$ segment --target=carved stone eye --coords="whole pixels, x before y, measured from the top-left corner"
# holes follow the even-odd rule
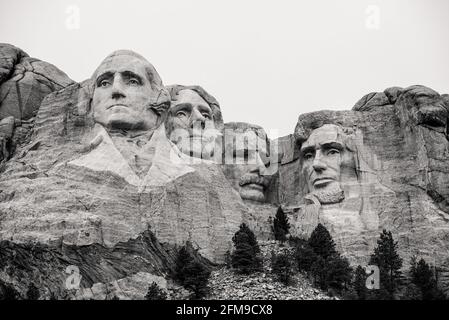
[[[211,118],[210,114],[206,113],[202,113],[203,117],[207,119],[211,119]]]
[[[310,152],[309,152],[305,154],[304,155],[304,159],[307,160],[312,160],[314,156],[314,154]]]
[[[107,80],[103,80],[101,81],[99,86],[102,87],[106,87],[110,85],[110,82]]]
[[[131,85],[135,86],[140,85],[140,84],[139,80],[135,79],[136,78],[131,78],[128,83]]]
[[[329,155],[333,155],[340,154],[340,151],[337,149],[330,149],[327,154]]]

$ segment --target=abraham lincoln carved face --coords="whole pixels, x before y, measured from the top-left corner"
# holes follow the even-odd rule
[[[302,176],[306,184],[309,194],[315,195],[322,204],[338,203],[343,200],[345,196],[342,186],[346,178],[354,174],[355,167],[354,160],[354,155],[347,143],[348,137],[339,126],[331,124],[326,124],[314,130],[313,130],[307,139],[300,145],[300,163]]]

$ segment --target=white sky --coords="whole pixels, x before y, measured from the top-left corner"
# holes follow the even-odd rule
[[[312,1],[210,0],[149,1],[125,0],[114,1],[70,0],[0,0],[0,41],[16,45],[32,56],[54,64],[76,81],[81,81],[89,77],[104,57],[116,49],[131,49],[145,56],[157,69],[165,84],[199,84],[220,101],[225,122],[240,121],[262,125],[272,137],[292,133],[299,114],[324,109],[350,109],[363,94],[393,86],[426,85],[442,93],[449,93],[449,0],[316,0]]]

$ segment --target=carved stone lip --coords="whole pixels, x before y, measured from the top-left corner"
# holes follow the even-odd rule
[[[326,185],[330,183],[335,181],[335,179],[328,177],[321,177],[314,179],[313,182],[314,187],[321,187]]]
[[[106,110],[107,110],[113,107],[118,106],[124,107],[128,108],[128,106],[124,104],[114,104],[112,105],[107,107]]]
[[[265,177],[257,175],[245,175],[240,179],[239,183],[240,187],[250,187],[258,190],[262,190],[262,191],[267,187],[269,182]]]
[[[264,190],[264,186],[260,184],[254,183],[248,183],[250,184],[245,184],[240,187],[247,188],[249,188],[263,192]]]

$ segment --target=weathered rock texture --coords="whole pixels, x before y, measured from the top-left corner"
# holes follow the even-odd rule
[[[232,237],[242,222],[246,222],[260,239],[272,239],[271,223],[279,204],[290,214],[291,234],[307,238],[320,221],[328,228],[342,253],[353,263],[363,264],[367,262],[382,229],[390,230],[399,242],[400,254],[406,263],[414,254],[439,267],[441,281],[449,284],[449,142],[448,137],[449,97],[422,86],[403,88],[394,87],[366,95],[349,111],[322,111],[301,115],[294,133],[270,142],[262,132],[257,138],[272,146],[269,157],[258,149],[254,154],[255,165],[222,163],[186,156],[167,138],[165,124],[135,136],[112,136],[117,133],[93,122],[91,103],[94,90],[93,79],[76,84],[54,66],[29,57],[21,50],[9,45],[0,46],[0,281],[15,286],[22,298],[31,283],[38,284],[42,298],[109,299],[116,296],[122,299],[142,299],[152,280],[171,292],[173,298],[185,294],[168,279],[173,270],[175,255],[180,245],[190,242],[196,259],[206,265],[224,262],[226,252],[232,249]],[[304,175],[304,152],[300,152],[301,143],[331,127],[349,146],[346,151],[346,167],[331,184],[341,188],[339,197],[319,197],[314,184],[310,184]],[[81,276],[80,289],[67,288],[67,267],[78,267]],[[261,133],[264,129],[250,124],[236,123],[232,127]],[[134,144],[140,148],[134,160],[121,147]],[[270,173],[269,183],[262,178],[264,170],[279,169]],[[249,148],[242,148],[244,160],[252,157]],[[138,156],[145,160],[146,169],[139,168]],[[167,110],[160,108],[161,120]],[[166,90],[159,80],[160,92]],[[221,144],[230,149],[225,139]],[[279,297],[292,297],[287,293]]]
[[[449,143],[447,133],[447,105],[441,102],[445,99],[432,90],[424,87],[416,86],[404,89],[396,88],[385,90],[389,94],[382,93],[370,94],[357,103],[353,111],[322,111],[301,115],[298,121],[299,125],[307,124],[311,131],[327,124],[333,124],[345,129],[352,137],[355,164],[353,169],[358,179],[350,183],[342,178],[345,199],[337,203],[325,205],[313,200],[308,200],[305,185],[305,179],[301,175],[301,157],[298,153],[299,146],[293,135],[278,139],[284,153],[279,174],[279,197],[295,222],[294,232],[300,236],[307,237],[319,221],[323,223],[330,231],[342,252],[354,263],[367,263],[377,238],[382,229],[390,230],[399,242],[400,253],[405,262],[403,267],[408,267],[408,261],[413,254],[421,257],[440,268],[441,279],[447,278],[449,270],[449,213],[447,202],[449,195]]]
[[[29,122],[36,114],[43,98],[48,94],[66,87],[74,82],[64,73],[52,64],[29,57],[27,53],[18,48],[8,44],[4,44],[0,43],[0,144],[1,148],[0,153],[0,163],[11,156],[17,144],[21,142],[30,129]]]
[[[199,254],[213,262],[223,262],[226,251],[231,249],[233,236],[242,221],[245,207],[238,195],[229,185],[219,166],[198,159],[192,163],[185,163],[186,159],[179,157],[179,164],[171,163],[170,158],[172,150],[167,139],[161,139],[165,132],[164,127],[154,133],[149,143],[155,143],[156,151],[152,165],[145,179],[137,183],[126,174],[117,174],[105,164],[104,168],[98,167],[98,162],[80,161],[91,151],[92,145],[88,145],[92,131],[85,113],[92,82],[88,81],[81,84],[75,84],[47,96],[40,107],[29,142],[19,148],[13,158],[7,162],[0,175],[0,237],[16,246],[33,242],[47,246],[52,254],[56,244],[69,247],[82,256],[82,250],[94,248],[99,264],[79,260],[66,262],[85,270],[86,279],[93,279],[81,285],[87,289],[95,283],[106,283],[132,276],[139,272],[161,275],[167,275],[173,265],[172,253],[168,258],[162,250],[152,250],[148,253],[136,252],[132,245],[126,245],[130,258],[122,257],[137,268],[115,273],[124,268],[121,258],[109,253],[124,243],[133,243],[151,231],[156,237],[154,246],[178,247],[190,241]],[[49,263],[48,269],[61,269],[58,264]],[[64,283],[59,280],[56,291],[64,290]],[[147,261],[147,266],[139,266],[134,260]],[[76,295],[85,298],[90,294],[83,292]],[[91,275],[92,272],[103,274],[103,278]],[[50,281],[48,287],[56,286],[56,282]],[[161,265],[160,270],[153,268],[154,264]],[[137,292],[134,296],[140,296],[145,293]],[[141,250],[148,250],[145,243]],[[69,275],[58,273],[61,278]]]
[[[59,90],[73,83],[66,74],[53,65],[43,61],[30,57],[20,49],[7,44],[0,44],[0,118],[4,118],[7,116],[13,116],[17,119],[22,119],[27,120],[35,115],[39,107],[41,102],[46,95],[54,91]]]
[[[273,241],[259,241],[264,267],[264,271],[248,275],[242,275],[236,274],[232,269],[223,268],[212,272],[208,285],[210,289],[210,295],[206,298],[214,300],[216,299],[235,300],[233,299],[250,300],[330,300],[333,299],[320,290],[313,288],[311,281],[302,274],[299,273],[292,276],[292,283],[288,286],[278,282],[271,269],[271,253],[279,254],[281,253],[293,256],[293,249],[287,245],[280,247],[278,242]]]

